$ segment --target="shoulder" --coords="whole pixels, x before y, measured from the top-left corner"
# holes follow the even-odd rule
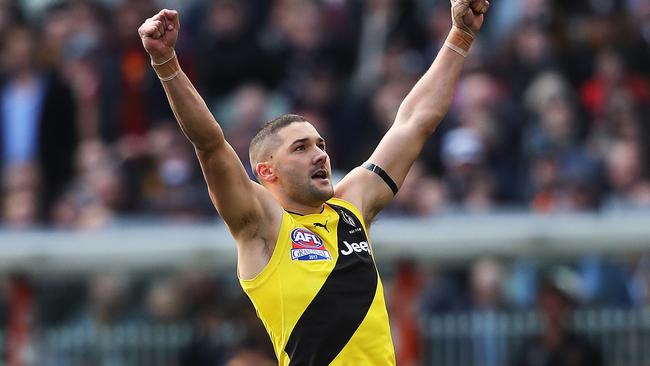
[[[329,204],[336,206],[341,207],[349,211],[361,222],[364,227],[366,226],[366,221],[361,213],[360,209],[353,203],[349,201],[339,198],[332,198],[326,202]]]
[[[347,200],[340,198],[335,197],[328,200],[327,203],[331,205],[339,206],[347,209],[351,211],[357,216],[361,217],[360,213],[360,209],[353,203]]]
[[[358,166],[351,171],[336,185],[335,192],[335,197],[339,198],[354,204],[366,222],[371,222],[376,216],[393,198],[393,193],[382,177],[375,172],[369,170],[362,166]]]
[[[565,343],[571,347],[580,349],[588,353],[596,353],[601,350],[593,344],[591,340],[581,334],[576,333],[572,332],[567,335]]]
[[[534,364],[535,361],[546,354],[546,351],[539,337],[529,337],[524,340],[515,353],[513,361],[514,361],[513,365],[522,366]]]

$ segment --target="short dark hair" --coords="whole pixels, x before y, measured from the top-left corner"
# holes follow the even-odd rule
[[[567,289],[563,288],[560,284],[557,278],[555,278],[552,274],[544,273],[538,281],[537,286],[537,300],[540,301],[543,296],[552,296],[559,299],[566,305],[570,307],[574,306],[574,300],[572,296]]]
[[[252,171],[257,176],[255,169],[256,164],[266,158],[273,144],[270,144],[271,140],[276,137],[278,132],[285,127],[293,123],[302,122],[308,122],[304,117],[296,114],[284,114],[267,122],[261,127],[258,130],[252,139],[249,148],[249,157]]]

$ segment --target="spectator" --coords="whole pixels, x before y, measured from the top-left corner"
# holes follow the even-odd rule
[[[538,286],[538,294],[537,303],[542,325],[542,330],[540,335],[526,342],[514,359],[513,366],[526,366],[530,365],[541,366],[588,366],[603,366],[601,351],[590,344],[587,340],[571,331],[569,323],[573,305],[572,298],[556,284],[550,280],[545,279]]]
[[[38,200],[40,188],[40,175],[37,168],[34,164],[11,167],[6,169],[7,182],[4,183],[4,200],[2,210],[2,217],[7,228],[17,229],[27,229],[35,226],[38,222]]]
[[[115,156],[100,140],[86,140],[81,145],[76,155],[77,176],[75,180],[58,200],[52,213],[52,220],[57,227],[67,229],[95,230],[103,228],[110,224],[114,215],[114,211],[121,207],[125,199],[122,178],[118,171]]]
[[[165,218],[176,220],[194,220],[208,216],[207,212],[212,212],[212,207],[206,199],[206,194],[203,188],[202,177],[199,169],[193,158],[194,153],[191,147],[186,144],[183,136],[176,133],[171,123],[166,123],[152,129],[148,134],[148,140],[143,147],[142,155],[137,154],[126,159],[124,163],[131,175],[142,177],[131,182],[133,191],[129,193],[135,199],[142,198],[141,207],[135,206],[130,209],[144,208],[150,212],[155,212]]]
[[[490,209],[494,202],[494,181],[490,171],[484,166],[485,156],[485,149],[476,131],[470,128],[463,127],[449,131],[443,138],[442,155],[446,170],[445,181],[445,186],[451,201],[458,205],[461,211],[476,212],[484,212]]]
[[[565,78],[554,72],[547,72],[541,74],[532,82],[525,95],[526,104],[532,113],[532,120],[526,131],[527,140],[525,144],[530,161],[530,181],[533,195],[531,207],[538,212],[579,211],[595,210],[599,207],[601,186],[600,177],[600,168],[596,156],[583,147],[582,127],[568,82]]]
[[[0,117],[2,148],[0,162],[3,172],[3,180],[6,187],[10,170],[22,165],[34,165],[38,179],[36,191],[32,192],[38,204],[36,222],[45,218],[57,196],[64,190],[73,173],[73,156],[77,142],[77,133],[75,127],[75,105],[69,88],[60,78],[56,72],[41,69],[36,55],[39,46],[32,31],[25,27],[17,27],[6,31],[3,38],[2,69],[5,77],[0,84],[0,95],[2,106]]]
[[[258,39],[250,23],[249,5],[247,1],[218,0],[205,1],[203,15],[199,23],[203,25],[197,39],[197,72],[201,87],[205,92],[208,103],[215,102],[217,97],[222,98],[232,92],[245,83],[260,82],[273,86],[283,74],[274,64],[275,60],[271,59],[260,46]]]
[[[504,341],[498,334],[497,312],[503,310],[505,305],[503,288],[504,282],[504,277],[502,265],[494,259],[484,256],[474,263],[471,269],[470,280],[470,291],[472,311],[472,345],[475,364],[482,366],[493,366],[502,365],[506,362],[507,356],[504,352]]]
[[[408,260],[396,263],[396,273],[389,292],[388,303],[392,313],[391,326],[395,339],[396,359],[396,363],[405,366],[412,366],[417,365],[422,358],[422,337],[421,332],[418,326],[417,301],[418,294],[421,290],[424,284],[422,275],[417,266],[413,261]]]
[[[435,214],[443,213],[446,202],[446,193],[443,184],[438,180],[426,172],[423,163],[418,161],[412,167],[394,201],[387,211],[387,215],[393,215],[409,217],[429,217]]]
[[[125,278],[115,274],[105,273],[95,275],[88,284],[87,304],[80,314],[68,324],[74,335],[65,345],[57,350],[59,354],[53,355],[55,365],[86,365],[101,366],[119,364],[123,364],[127,361],[126,355],[102,340],[110,336],[115,327],[130,324],[135,324],[128,306],[128,284]],[[78,353],[80,349],[86,350],[83,354]]]
[[[521,4],[499,3],[487,26],[490,36],[481,39],[468,59],[470,72],[462,78],[454,107],[436,135],[424,148],[422,167],[433,175],[414,185],[416,193],[402,195],[402,213],[424,216],[443,211],[484,212],[511,206],[541,212],[599,210],[605,199],[620,195],[612,174],[604,173],[603,165],[610,165],[609,151],[618,140],[636,139],[642,157],[650,151],[650,134],[646,111],[650,93],[644,49],[648,8],[643,1],[627,0],[613,7],[595,2],[561,4],[546,0],[527,0]],[[34,181],[19,189],[9,188],[5,177],[2,205],[6,220],[30,228],[55,215],[61,227],[80,227],[70,223],[88,197],[97,195],[79,187],[86,171],[72,171],[72,158],[78,139],[102,141],[108,151],[116,151],[117,164],[104,172],[111,172],[108,185],[121,198],[94,206],[90,227],[104,227],[115,214],[150,214],[165,205],[163,216],[200,218],[212,216],[201,205],[203,193],[193,188],[197,169],[180,163],[187,151],[172,158],[150,143],[172,116],[132,29],[155,4],[150,0],[131,2],[64,2],[28,4],[22,17],[22,3],[7,1],[0,3],[0,29],[4,29],[3,102],[0,161],[4,178],[19,160],[35,167]],[[289,109],[309,115],[336,142],[327,147],[342,171],[353,169],[371,153],[368,149],[395,116],[399,102],[440,46],[448,26],[448,2],[437,0],[374,0],[360,3],[280,0],[274,2],[217,0],[198,0],[187,6],[193,10],[185,25],[191,31],[179,43],[180,56],[191,78],[196,75],[214,111],[221,118],[238,154],[245,157],[250,134],[264,121]],[[161,166],[178,168],[182,183],[167,185],[158,173]],[[459,162],[456,149],[465,148],[471,139],[480,150],[470,160]],[[33,103],[32,113],[19,113],[18,90],[32,90],[26,103]],[[32,89],[16,86],[30,74]],[[626,15],[635,20],[617,28]],[[174,197],[163,205],[160,195]],[[642,162],[642,172],[650,168],[650,162]],[[32,34],[38,34],[39,44],[35,46]],[[48,122],[56,113],[57,123]],[[118,12],[120,17],[103,16]]]
[[[638,142],[631,140],[620,140],[613,145],[607,160],[607,173],[609,181],[612,186],[612,193],[606,198],[605,205],[605,209],[610,210],[614,210],[646,208],[650,207],[650,182],[647,181],[641,147]]]
[[[650,82],[645,78],[634,74],[626,70],[622,56],[612,49],[606,49],[597,54],[596,60],[596,68],[594,76],[581,86],[581,101],[594,120],[602,119],[609,99],[618,91],[624,91],[630,95],[636,104],[644,104],[650,102]]]
[[[186,297],[182,296],[183,292],[178,283],[172,276],[153,281],[153,282],[146,295],[147,315],[148,321],[154,323],[170,323],[179,322],[186,318],[185,314],[186,308]]]
[[[169,109],[165,107],[165,101],[157,81],[150,69],[150,62],[139,46],[140,41],[133,29],[137,29],[142,19],[146,18],[146,14],[151,13],[153,2],[149,0],[119,2],[113,10],[121,16],[112,17],[108,26],[112,31],[108,33],[111,37],[105,41],[110,47],[104,46],[107,53],[100,65],[102,71],[101,90],[102,96],[100,122],[100,132],[103,141],[113,143],[125,136],[140,142],[152,126],[171,115]]]

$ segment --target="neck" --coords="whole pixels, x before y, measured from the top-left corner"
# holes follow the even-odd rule
[[[542,338],[545,344],[551,349],[555,349],[560,346],[566,334],[565,329],[560,326],[549,326],[546,330],[542,335]]]
[[[276,187],[265,187],[270,191],[272,195],[285,211],[302,215],[317,214],[323,212],[325,201],[316,200],[311,202],[304,202],[308,200],[295,199]]]
[[[31,83],[35,78],[35,74],[28,69],[22,69],[17,72],[13,75],[13,80],[17,83],[22,85]]]
[[[289,204],[283,204],[282,206],[284,210],[289,212],[302,215],[317,214],[323,212],[324,204],[322,203],[317,206],[304,205],[295,203],[291,203]]]

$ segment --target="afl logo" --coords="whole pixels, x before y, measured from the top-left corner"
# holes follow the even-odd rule
[[[294,228],[291,233],[291,239],[292,243],[291,256],[292,260],[306,261],[321,260],[330,260],[331,256],[325,247],[322,239],[316,234],[308,230],[301,228]]]
[[[323,242],[321,238],[316,234],[308,230],[300,228],[295,228],[291,233],[291,238],[293,243],[305,248],[320,248],[323,246]]]

